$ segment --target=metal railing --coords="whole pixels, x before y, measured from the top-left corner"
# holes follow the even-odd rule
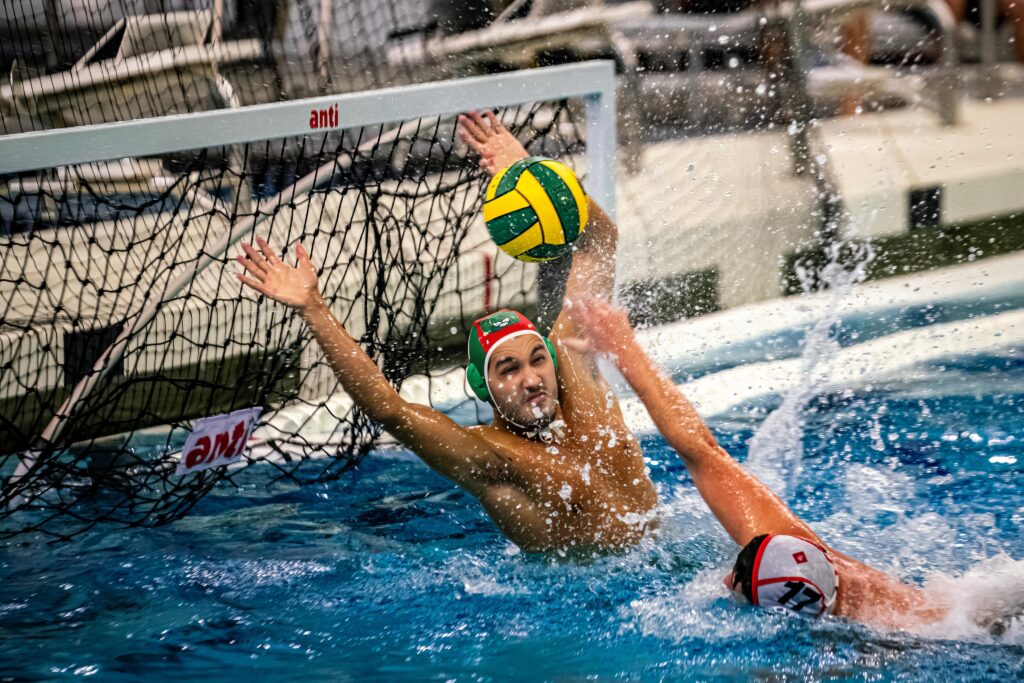
[[[790,0],[771,7],[750,9],[735,13],[710,16],[684,15],[653,15],[623,23],[617,23],[613,28],[618,37],[611,44],[629,81],[629,65],[638,63],[637,47],[626,33],[645,29],[684,34],[690,38],[686,51],[688,64],[699,69],[702,64],[701,50],[713,40],[728,36],[756,35],[770,24],[780,27],[790,42],[811,26],[825,22],[839,21],[855,13],[873,9],[886,11],[915,10],[930,16],[936,26],[940,50],[940,61],[931,83],[936,89],[935,108],[943,123],[950,125],[957,123],[961,88],[956,72],[957,54],[955,41],[956,21],[944,0],[807,0],[800,2]],[[878,79],[886,70],[865,67],[861,70],[849,69],[844,77],[852,88],[860,81]]]

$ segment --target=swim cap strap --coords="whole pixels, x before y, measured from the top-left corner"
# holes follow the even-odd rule
[[[758,589],[760,564],[763,557],[764,552],[768,545],[774,534],[768,534],[762,541],[757,551],[755,558],[751,575],[751,592],[752,600],[754,605],[759,605]]]

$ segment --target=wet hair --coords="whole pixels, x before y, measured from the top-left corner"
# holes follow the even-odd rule
[[[741,582],[743,595],[749,602],[753,603],[752,587],[754,566],[758,551],[769,534],[762,534],[752,539],[740,552],[733,567],[733,586]]]

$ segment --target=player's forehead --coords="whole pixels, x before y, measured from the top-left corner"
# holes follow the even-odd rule
[[[529,358],[536,351],[544,349],[543,341],[539,336],[532,334],[524,334],[504,341],[492,352],[489,363],[489,369],[493,369],[503,362],[516,361],[522,361]]]

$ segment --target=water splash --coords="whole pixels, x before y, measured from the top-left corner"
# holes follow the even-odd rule
[[[924,587],[947,600],[952,607],[945,619],[922,630],[922,635],[930,637],[974,641],[995,639],[1005,644],[1024,645],[1024,560],[1015,560],[1003,553],[978,563],[960,576],[955,577],[940,573],[930,575]]]
[[[804,411],[807,404],[829,381],[831,362],[842,348],[836,336],[840,307],[856,285],[866,279],[868,266],[874,258],[874,251],[869,241],[837,240],[826,246],[827,264],[818,271],[798,265],[796,271],[802,290],[808,294],[818,281],[826,287],[831,295],[818,304],[821,309],[814,322],[806,332],[801,347],[799,381],[793,390],[784,395],[780,406],[767,416],[750,441],[747,466],[781,497],[793,489],[802,472],[803,452],[802,440],[805,423]]]

